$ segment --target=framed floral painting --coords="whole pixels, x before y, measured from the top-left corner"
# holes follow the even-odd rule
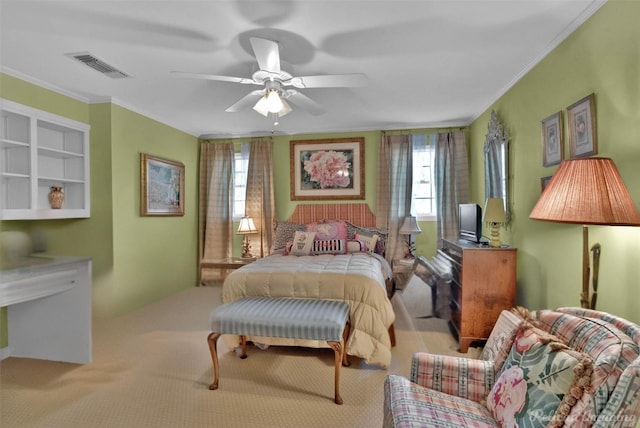
[[[592,156],[598,154],[595,110],[595,98],[593,93],[568,107],[567,111],[569,131],[569,151],[571,159],[576,158]]]
[[[316,140],[295,140],[290,142],[291,200],[328,200],[351,199],[364,199],[365,194],[364,177],[364,137]]]
[[[542,136],[543,158],[543,166],[546,167],[558,164],[563,160],[563,148],[564,144],[563,137],[562,114],[561,112],[557,112],[542,121]]]

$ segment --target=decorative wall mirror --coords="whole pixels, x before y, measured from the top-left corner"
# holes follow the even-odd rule
[[[505,206],[506,220],[507,224],[510,220],[510,215],[508,195],[508,137],[497,117],[496,113],[492,110],[484,147],[485,194],[485,198],[502,198]]]

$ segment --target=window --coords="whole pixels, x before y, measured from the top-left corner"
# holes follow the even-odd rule
[[[412,212],[421,220],[436,220],[435,182],[434,177],[434,147],[427,143],[427,134],[412,134],[413,156],[413,173],[412,196]]]
[[[245,216],[245,210],[246,192],[248,167],[249,151],[249,147],[247,143],[242,143],[240,152],[235,152],[234,167],[234,192],[233,215],[234,220],[238,220]]]

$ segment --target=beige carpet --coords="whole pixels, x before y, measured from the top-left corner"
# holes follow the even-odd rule
[[[113,320],[94,322],[93,363],[84,365],[15,358],[4,359],[0,366],[0,426],[61,428],[90,427],[120,428],[139,427],[376,427],[382,424],[383,382],[388,373],[409,375],[411,354],[425,350],[455,355],[457,346],[444,320],[415,318],[429,312],[428,288],[415,277],[405,291],[395,296],[397,346],[393,350],[392,364],[388,370],[367,366],[358,358],[351,358],[352,365],[341,370],[341,393],[344,403],[341,407],[333,403],[333,350],[327,349],[272,347],[263,352],[251,345],[248,359],[240,360],[219,341],[221,376],[218,391],[207,390],[212,376],[211,360],[206,342],[210,311],[220,300],[220,286],[192,288]],[[467,356],[477,356],[479,349],[471,349]]]

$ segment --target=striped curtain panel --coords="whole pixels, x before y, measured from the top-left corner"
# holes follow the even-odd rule
[[[234,166],[234,148],[232,143],[202,143],[200,147],[199,211],[199,234],[198,245],[199,265],[201,260],[211,260],[228,258],[232,256],[233,227],[233,200],[234,182],[233,178]],[[200,273],[204,281],[222,279],[225,273],[218,269],[208,269]]]
[[[413,154],[411,136],[407,134],[399,135],[387,135],[383,134],[380,141],[377,183],[376,226],[388,229],[389,233],[386,245],[385,257],[390,263],[393,259],[403,258],[407,250],[405,241],[398,232],[405,217],[410,214],[412,194]]]
[[[453,132],[440,133],[431,135],[431,142],[435,148],[435,181],[436,195],[438,248],[442,248],[442,239],[449,239],[456,240],[458,235],[458,204],[467,203],[469,196],[469,167],[465,135],[464,131],[455,131]]]
[[[273,227],[275,219],[275,202],[273,182],[273,142],[268,140],[249,142],[249,161],[248,165],[245,210],[245,215],[252,218],[258,231],[257,234],[249,235],[249,240],[253,256],[262,257],[268,255],[272,244],[273,232]]]

